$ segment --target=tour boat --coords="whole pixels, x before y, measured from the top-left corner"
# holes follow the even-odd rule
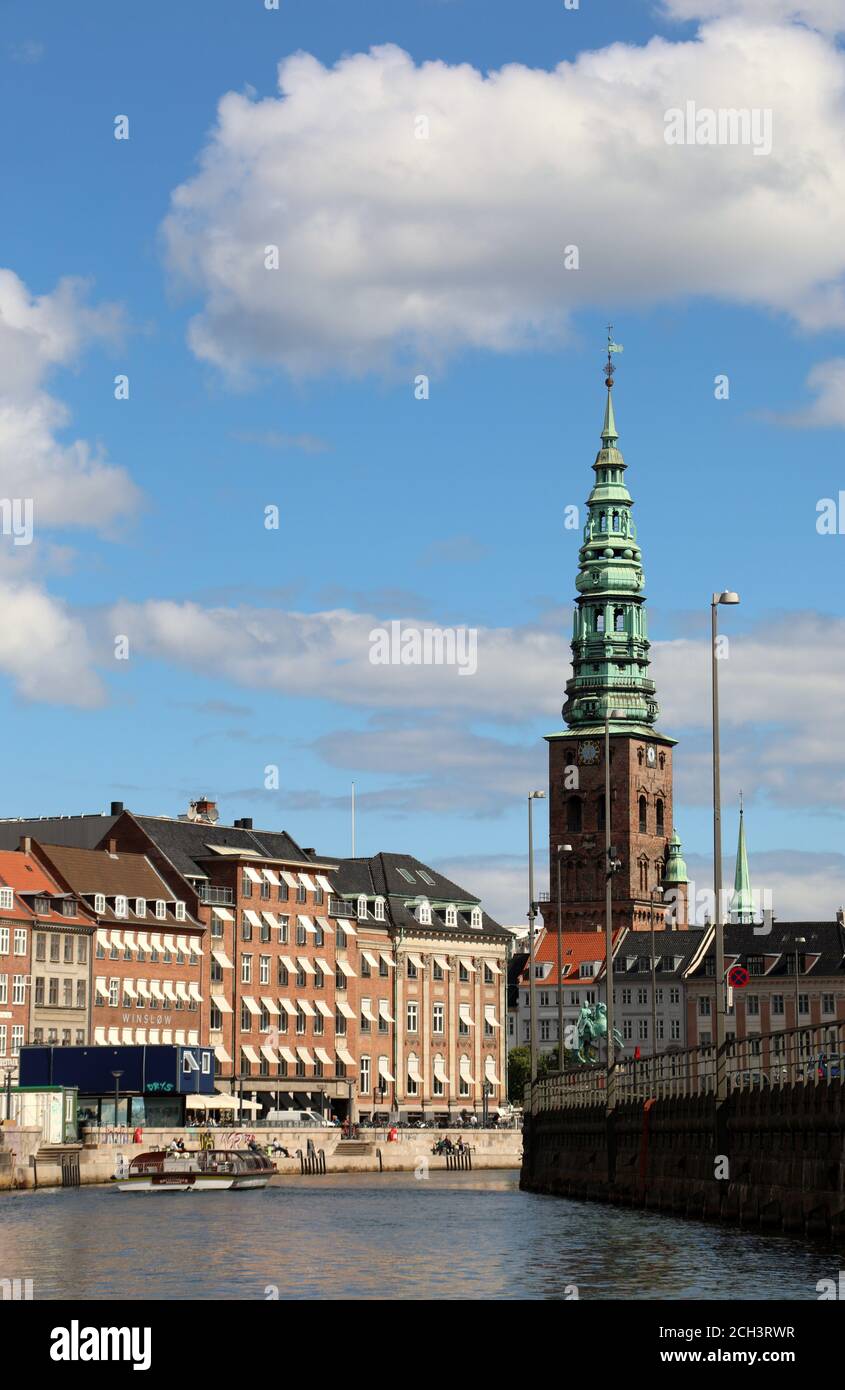
[[[212,1150],[174,1152],[163,1150],[147,1152],[132,1159],[127,1166],[123,1160],[111,1181],[117,1190],[123,1192],[133,1191],[150,1192],[169,1190],[179,1191],[228,1190],[265,1187],[276,1170],[275,1165],[263,1154],[240,1150]]]

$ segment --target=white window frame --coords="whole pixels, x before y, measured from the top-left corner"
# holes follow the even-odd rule
[[[135,915],[139,917],[146,917],[146,899],[142,897],[135,898]]]
[[[26,928],[14,928],[14,939],[13,954],[16,956],[26,956],[27,952],[27,932]]]
[[[14,893],[11,887],[5,886],[0,888],[0,908],[7,910],[13,909],[14,905]]]
[[[106,898],[104,894],[100,893],[94,893],[94,910],[96,914],[101,915],[106,912]]]
[[[365,895],[359,895],[357,899],[357,920],[365,920],[367,916],[367,899]]]
[[[175,916],[177,921],[184,921],[186,918],[186,906],[184,900],[177,900],[175,903]]]
[[[117,918],[124,918],[128,916],[128,898],[123,895],[117,895],[115,899],[114,913]]]
[[[158,898],[155,905],[155,914],[157,919],[162,920],[166,920],[166,901]]]

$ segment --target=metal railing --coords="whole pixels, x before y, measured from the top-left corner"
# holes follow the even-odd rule
[[[353,918],[357,916],[357,908],[351,903],[345,901],[331,895],[328,902],[328,916],[336,918],[340,917]]]
[[[738,1090],[750,1091],[797,1084],[815,1085],[845,1077],[845,1022],[839,1021],[727,1041],[725,1048],[725,1068],[728,1093]],[[615,1105],[635,1100],[677,1098],[716,1093],[717,1077],[717,1051],[714,1045],[707,1045],[637,1060],[624,1058],[616,1063],[611,1074]],[[608,1089],[607,1068],[596,1064],[548,1074],[525,1087],[525,1110],[531,1113],[606,1104]]]
[[[199,885],[198,894],[199,900],[204,903],[216,905],[233,905],[235,900],[233,890],[229,888],[215,887],[208,885]]]

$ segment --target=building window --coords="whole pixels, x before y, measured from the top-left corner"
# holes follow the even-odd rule
[[[281,959],[277,959],[277,984],[282,987],[287,987],[289,982],[289,973],[287,968]]]
[[[259,983],[262,985],[270,985],[270,956],[266,955],[259,956]]]
[[[482,911],[480,907],[475,906],[471,909],[470,918],[470,926],[474,929],[482,929]]]
[[[177,900],[175,904],[175,916],[177,921],[184,921],[186,918],[186,910],[185,901]]]
[[[36,933],[35,939],[36,947],[35,955],[36,961],[46,962],[46,936],[42,933]],[[4,952],[8,952],[8,928],[0,929],[0,953]],[[5,935],[5,945],[4,942],[4,933]]]
[[[429,901],[424,899],[419,902],[416,915],[418,922],[422,925],[431,925],[432,920],[431,915],[431,907]]]
[[[277,938],[279,944],[287,944],[289,939],[289,920],[288,916],[277,916],[278,929]]]
[[[371,1060],[369,1056],[361,1056],[360,1061],[359,1090],[363,1094],[369,1094],[371,1086]]]
[[[436,981],[442,981],[444,978],[444,973],[443,968],[435,958],[432,965],[432,978]]]
[[[109,1006],[114,1008],[118,1007],[120,982],[116,977],[109,980]],[[50,992],[52,996],[53,985],[54,981],[50,980]]]
[[[698,1001],[698,1013],[699,1017],[711,1017],[711,1001],[710,997],[700,997]]]
[[[128,898],[122,895],[115,896],[114,912],[116,917],[123,918],[128,915]]]
[[[680,1040],[681,1034],[681,1023],[680,1019],[674,1018],[670,1020],[670,1040],[675,1041]]]
[[[448,927],[457,927],[458,923],[457,916],[457,909],[451,905],[446,908],[445,917],[445,925]]]
[[[156,900],[155,909],[155,914],[157,919],[162,920],[166,919],[166,900]]]
[[[73,963],[73,936],[65,936],[63,940],[63,955],[64,963],[71,964]]]
[[[242,954],[241,959],[241,982],[249,985],[252,981],[252,954]]]
[[[364,978],[369,978],[371,975],[371,964],[363,954],[360,961],[361,975]]]
[[[659,836],[664,834],[664,801],[659,797],[656,801],[656,832]]]
[[[466,966],[463,962],[459,962],[459,980],[461,983],[465,983],[469,981],[469,973]]]
[[[822,1012],[826,1014],[835,1014],[836,1010],[835,997],[833,993],[824,993],[822,996]]]
[[[408,1001],[406,1015],[406,1030],[409,1032],[416,1032],[418,1028],[418,1005],[416,1001]]]
[[[371,1002],[369,998],[364,998],[361,1002],[360,1027],[361,1033],[371,1033],[371,1020],[368,1016]]]
[[[631,1041],[633,1036],[633,1029],[632,1020],[629,1018],[624,1018],[622,1022],[622,1036],[625,1041]]]
[[[252,926],[247,917],[246,912],[242,912],[241,931],[242,939],[248,941],[252,939]]]
[[[36,1006],[43,1006],[44,1002],[44,978],[39,976],[35,978],[34,987],[35,991],[34,1000]]]
[[[305,885],[301,881],[297,884],[296,893],[296,902],[299,904],[305,904],[307,900],[307,894]]]
[[[444,1030],[445,1012],[445,1007],[443,1003],[438,1002],[433,1004],[432,1023],[432,1031],[436,1034],[443,1034]]]
[[[0,890],[0,908],[7,910],[13,910],[13,889],[9,887],[2,887]]]
[[[671,987],[669,993],[669,999],[670,1005],[678,1005],[680,1002],[680,991],[679,987]]]
[[[375,920],[381,921],[385,921],[385,903],[383,898],[377,897],[374,904],[374,914]]]
[[[639,808],[639,833],[645,833],[647,828],[647,802],[645,796],[640,796],[638,804]]]
[[[243,871],[241,881],[241,897],[252,897],[252,882],[246,871]]]
[[[23,1025],[12,1025],[11,1034],[12,1041],[11,1048],[11,1056],[19,1056],[20,1050],[24,1043],[24,1029]]]
[[[87,947],[87,939],[81,936],[77,938],[77,964],[86,964],[88,956]]]
[[[50,938],[50,961],[58,963],[61,955],[61,938],[56,934],[52,934]]]
[[[409,956],[406,963],[406,971],[408,979],[416,979],[418,975],[417,967]]]
[[[495,983],[495,977],[490,965],[485,962],[483,969],[483,976],[485,985],[491,985]]]
[[[640,1041],[644,1041],[648,1039],[648,1018],[638,1018],[638,1038]]]
[[[582,828],[582,804],[579,798],[575,796],[570,796],[567,801],[567,831],[579,833]]]
[[[745,1000],[746,1004],[746,1014],[749,1016],[758,1016],[760,1012],[759,1005],[759,996],[755,995],[747,995]]]
[[[784,996],[781,994],[773,994],[771,1001],[771,1013],[774,1015],[784,1015],[785,1011],[784,1004]]]

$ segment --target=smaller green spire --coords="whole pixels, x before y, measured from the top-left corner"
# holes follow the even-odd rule
[[[668,844],[668,850],[664,876],[664,883],[673,885],[684,884],[688,883],[688,876],[687,867],[682,854],[682,844],[676,829],[674,829]]]
[[[744,824],[744,811],[742,803],[742,793],[740,793],[739,831],[733,896],[730,908],[730,918],[733,923],[753,922],[755,918],[755,909],[750,879]]]

